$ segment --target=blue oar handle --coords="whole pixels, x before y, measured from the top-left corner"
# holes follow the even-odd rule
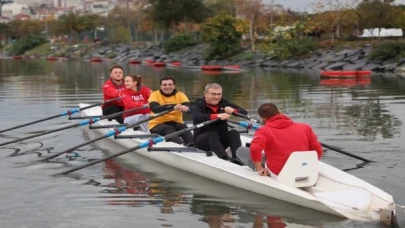
[[[60,114],[60,116],[65,116],[69,115],[69,116],[80,111],[80,108],[73,108],[75,109],[71,109],[67,111]]]
[[[127,127],[119,127],[121,128],[117,128],[106,133],[105,136],[106,137],[110,137],[116,135],[117,135],[128,129]]]
[[[89,119],[79,122],[79,126],[83,126],[89,124],[95,123],[101,120],[99,119],[101,118],[91,118],[93,119]]]
[[[161,136],[158,137],[150,139],[147,141],[143,142],[140,144],[139,145],[140,148],[145,148],[153,146],[153,145],[158,143],[166,141],[165,140],[165,138]]]
[[[246,122],[244,122],[240,121],[239,124],[239,125],[248,129],[251,129],[256,130],[260,128],[262,126],[259,126],[259,125]]]
[[[262,126],[255,124],[253,124],[248,122],[240,121],[236,121],[230,120],[228,119],[227,121],[234,124],[244,127],[248,129],[251,129],[256,130],[260,128]]]

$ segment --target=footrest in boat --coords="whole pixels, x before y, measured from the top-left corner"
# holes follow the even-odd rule
[[[108,128],[115,128],[128,126],[125,124],[113,124],[111,125],[91,125],[90,124],[89,129],[93,129]]]
[[[249,133],[249,130],[247,129],[240,130],[236,130],[236,127],[230,124],[228,124],[228,127],[232,129],[233,130],[235,130],[241,134],[245,134]]]
[[[237,132],[240,132],[238,133],[243,134],[247,133],[245,134],[249,133],[249,130],[245,129],[247,130],[237,130]]]
[[[154,151],[158,151],[160,152],[165,151],[182,152],[197,152],[204,153],[206,152],[198,149],[199,148],[187,147],[149,147],[148,150],[149,152]]]
[[[99,118],[104,117],[102,116],[78,116],[74,117],[70,117],[67,119],[71,120],[84,119]]]
[[[137,135],[117,135],[113,137],[116,139],[129,139],[136,138],[140,139],[149,138],[157,137],[160,135],[154,134],[139,134]]]

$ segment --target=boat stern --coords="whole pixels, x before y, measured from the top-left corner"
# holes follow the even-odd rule
[[[379,213],[379,218],[381,223],[389,225],[392,227],[398,227],[398,225],[395,214],[396,214],[395,207],[395,206],[391,209],[381,209]]]

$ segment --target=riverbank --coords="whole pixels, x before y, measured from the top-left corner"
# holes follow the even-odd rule
[[[349,71],[366,70],[382,73],[392,73],[405,74],[405,58],[397,60],[388,59],[388,60],[369,61],[367,57],[374,48],[370,45],[365,44],[360,47],[339,47],[339,51],[333,50],[319,50],[304,58],[296,58],[283,60],[275,58],[260,52],[253,53],[247,50],[240,53],[227,59],[206,61],[203,56],[207,45],[201,44],[172,53],[166,53],[161,45],[152,45],[141,48],[125,44],[102,45],[89,44],[67,45],[57,45],[45,44],[26,52],[23,56],[13,57],[16,58],[42,58],[50,60],[60,60],[75,59],[87,61],[113,61],[121,63],[128,63],[155,62],[167,64],[175,62],[179,65],[188,67],[213,66],[238,66],[243,69],[249,69],[258,67],[263,68],[268,68],[308,69],[314,71],[333,70],[345,70]]]

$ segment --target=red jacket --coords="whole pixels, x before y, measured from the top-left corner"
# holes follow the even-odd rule
[[[122,95],[121,99],[124,104],[124,111],[132,109],[143,106],[143,105],[148,104],[148,100],[150,95],[152,91],[151,89],[145,86],[142,86],[138,92],[136,92],[131,89],[125,89],[122,93]],[[133,112],[123,114],[123,118],[133,115],[138,114],[150,114],[150,111],[151,112],[149,108],[146,108]]]
[[[104,97],[104,101],[120,97],[120,92],[124,91],[126,88],[124,82],[121,86],[117,86],[117,85],[113,83],[111,79],[108,79],[104,84],[102,88]],[[102,107],[103,108],[106,106],[110,105],[114,105],[123,106],[123,102],[120,100],[116,100],[118,101],[114,101],[107,104],[103,104]]]
[[[267,158],[266,163],[271,172],[278,175],[287,161],[291,153],[295,151],[302,151],[315,150],[318,154],[318,159],[320,159],[323,152],[322,147],[318,141],[316,136],[311,127],[307,124],[294,122],[286,116],[281,114],[277,114],[266,121],[265,125],[257,130],[254,135],[250,148],[251,158],[253,162],[260,162],[262,157],[261,153],[264,149]]]

